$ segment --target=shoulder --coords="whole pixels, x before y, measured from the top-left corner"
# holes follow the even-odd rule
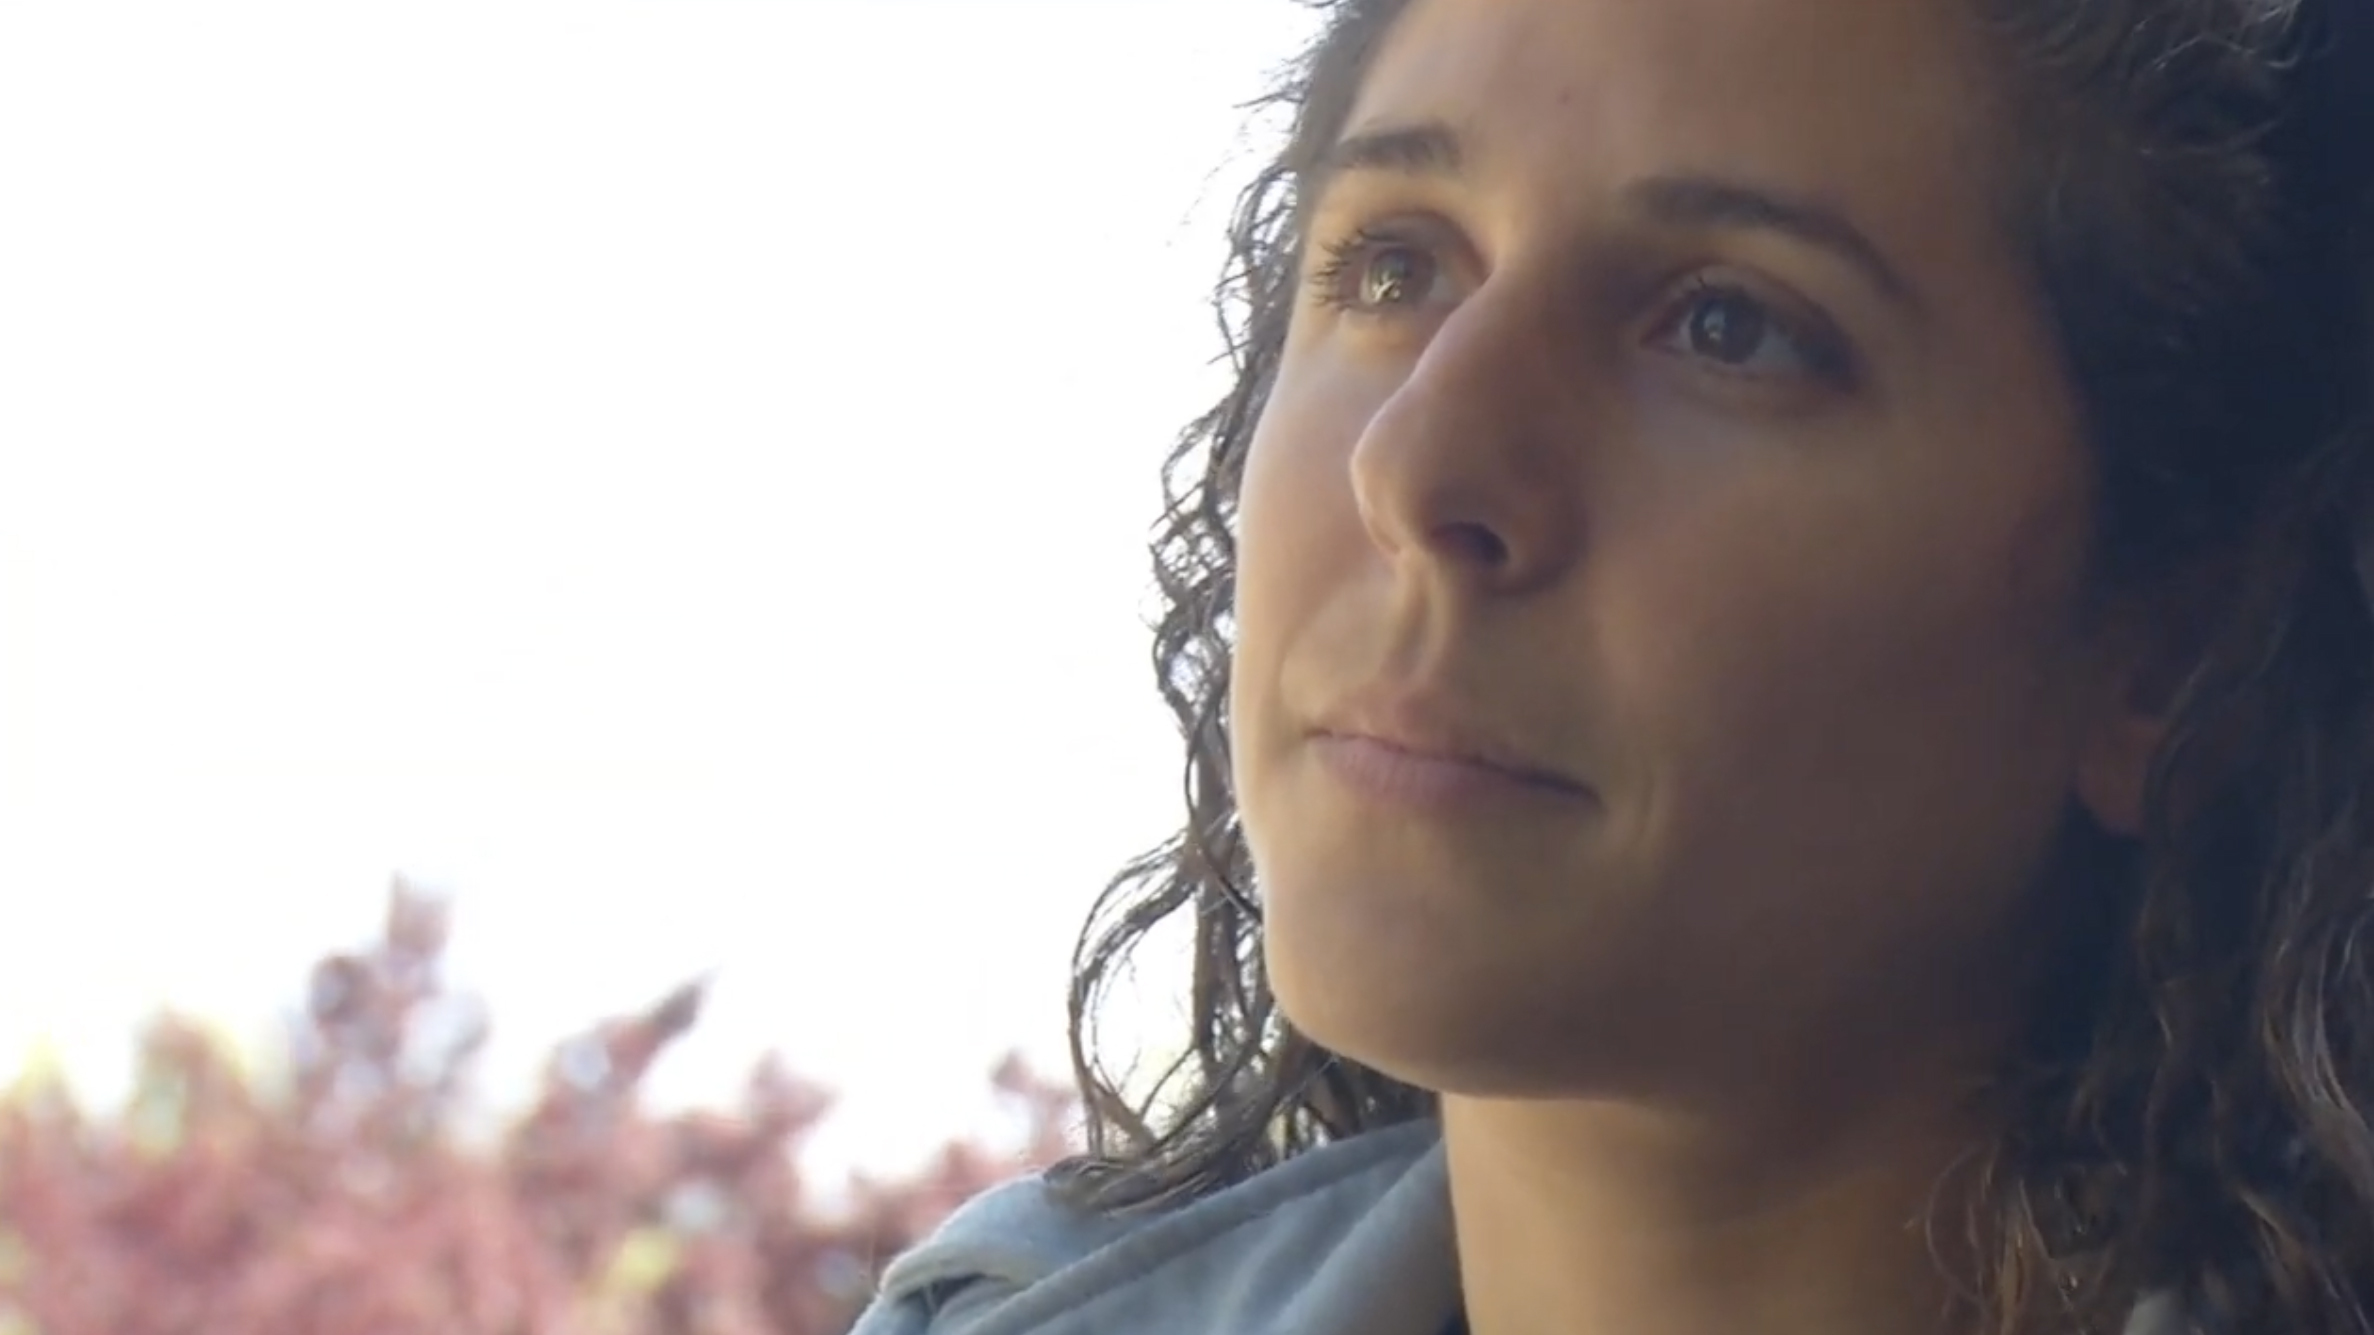
[[[1232,1335],[1432,1332],[1457,1306],[1448,1199],[1435,1125],[1416,1123],[1366,1134],[1308,1152],[1233,1187],[1163,1213],[1121,1220],[1089,1214],[1061,1205],[1039,1175],[1017,1179],[978,1196],[887,1269],[878,1295],[851,1335],[1079,1335],[1125,1329],[1143,1335]]]

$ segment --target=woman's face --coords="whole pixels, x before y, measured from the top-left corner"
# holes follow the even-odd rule
[[[1306,183],[1310,263],[1244,484],[1232,717],[1237,791],[1267,907],[1268,966],[1286,1012],[1318,1041],[1406,1080],[1449,1092],[1602,1092],[1781,1062],[1842,1075],[1867,1053],[1995,1025],[2016,991],[2016,917],[2107,745],[2109,676],[2080,616],[2090,471],[2041,304],[2005,233],[1982,49],[1959,5],[1930,0],[1414,0],[1375,60],[1325,175]]]

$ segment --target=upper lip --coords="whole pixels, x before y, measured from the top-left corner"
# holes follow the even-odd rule
[[[1406,687],[1378,687],[1352,695],[1319,717],[1313,731],[1319,735],[1366,740],[1425,758],[1463,763],[1498,771],[1523,781],[1577,793],[1588,793],[1589,787],[1580,779],[1505,741],[1506,733],[1482,721],[1445,692]]]

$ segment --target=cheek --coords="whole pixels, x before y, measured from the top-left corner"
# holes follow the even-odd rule
[[[1676,531],[1674,550],[1647,558],[1657,569],[1638,580],[1628,618],[1639,627],[1640,656],[1633,669],[1643,690],[1663,679],[1710,706],[1707,715],[1735,725],[1761,719],[1754,733],[1817,720],[1834,729],[1843,719],[1804,712],[1804,706],[1827,702],[1884,706],[1892,700],[1950,692],[1999,677],[1987,661],[2014,654],[2022,608],[1982,573],[1993,556],[1982,546],[1954,559],[1936,559],[1918,541],[1935,535],[1892,535],[1883,528],[1858,534],[1790,532],[1767,521],[1760,529],[1744,522],[1696,535]]]
[[[1371,405],[1356,389],[1300,374],[1291,356],[1249,444],[1238,507],[1237,602],[1239,690],[1259,690],[1289,635],[1303,634],[1331,591],[1358,577],[1364,562],[1372,563],[1350,486],[1349,462]]]
[[[1611,543],[1630,569],[1601,569],[1611,693],[1635,702],[1651,832],[1678,859],[1720,846],[1817,864],[1869,857],[1866,885],[1934,875],[2016,846],[2057,808],[2073,737],[2071,620],[2082,529],[2058,486],[1890,487],[1895,504],[1869,507],[1780,501],[1697,510],[1633,547]],[[1927,508],[1903,502],[1926,493],[1954,502]]]

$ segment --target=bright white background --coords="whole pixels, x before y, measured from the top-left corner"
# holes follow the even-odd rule
[[[714,968],[714,1006],[657,1076],[661,1103],[722,1102],[768,1046],[844,1095],[820,1159],[888,1169],[989,1117],[985,1070],[1011,1045],[1060,1070],[1066,962],[1082,911],[1117,862],[1167,831],[1177,803],[1176,749],[1146,669],[1146,534],[1162,448],[1217,387],[1209,312],[1222,212],[1250,163],[1239,109],[1310,24],[1288,0],[0,0],[0,895],[0,1068],[46,1045],[93,1100],[120,1094],[138,1020],[169,1004],[266,1042],[317,954],[367,940],[398,872],[455,896],[455,973],[491,1003],[490,1097],[515,1100],[552,1042]]]

